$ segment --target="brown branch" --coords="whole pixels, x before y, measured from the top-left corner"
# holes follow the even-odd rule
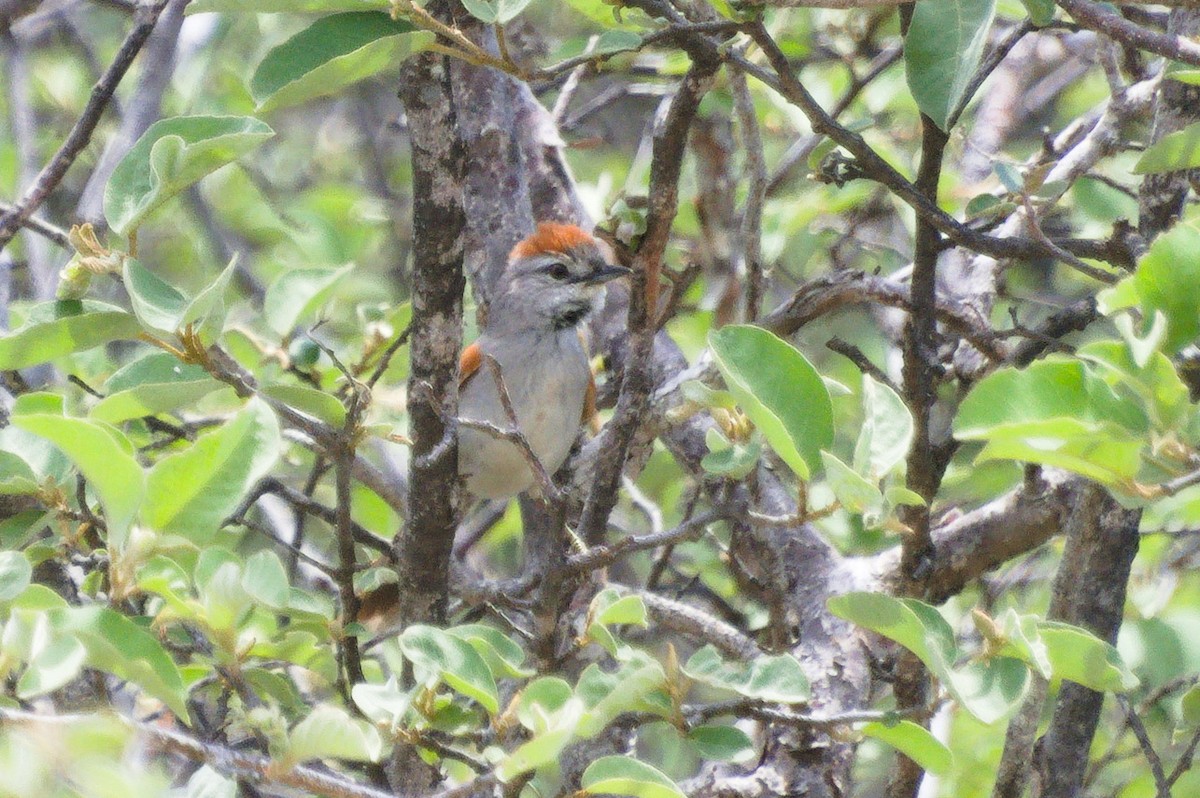
[[[846,270],[822,275],[803,284],[789,299],[782,303],[762,320],[762,326],[786,338],[814,320],[843,307],[872,302],[907,310],[910,304],[903,286],[888,278],[856,271]],[[936,302],[937,319],[964,338],[995,362],[1003,362],[1006,357],[987,321],[968,306],[940,294]]]
[[[689,604],[663,597],[657,593],[643,591],[617,584],[609,584],[623,595],[636,595],[642,598],[648,610],[661,628],[686,635],[699,642],[711,643],[725,654],[744,659],[752,659],[762,653],[757,643],[734,627]]]
[[[82,113],[65,140],[17,203],[14,209],[0,216],[0,253],[5,248],[25,221],[38,209],[63,178],[75,159],[88,143],[109,101],[138,53],[152,32],[168,0],[149,0],[138,5],[134,15],[135,24],[126,37],[113,60],[93,89]]]
[[[30,215],[20,224],[25,228],[46,238],[60,247],[70,250],[71,246],[67,232],[61,228],[39,217]],[[0,214],[6,214],[16,211],[16,206],[8,203],[0,202]]]
[[[927,582],[928,601],[940,603],[962,591],[971,582],[1012,559],[1037,548],[1061,531],[1072,509],[1078,502],[1084,479],[1050,470],[1036,476],[1015,490],[975,510],[957,517],[933,530],[934,554],[931,574]],[[884,589],[892,593],[900,578],[899,552],[893,549],[878,556],[871,561]]]
[[[582,553],[572,556],[562,565],[569,574],[579,574],[605,567],[615,562],[623,555],[689,540],[696,540],[702,535],[708,525],[722,518],[722,514],[715,512],[708,512],[695,517],[670,530],[642,535],[629,535],[609,545],[594,547]]]
[[[634,437],[653,389],[651,356],[657,327],[658,292],[662,261],[678,205],[678,183],[689,129],[702,99],[713,82],[719,63],[710,57],[695,61],[684,77],[672,102],[662,129],[655,134],[650,178],[647,228],[634,259],[634,276],[627,327],[630,332],[630,354],[626,361],[616,412],[604,430],[602,454],[595,471],[595,477],[579,522],[579,532],[585,543],[594,544],[603,538],[609,516],[616,502],[620,478]]]
[[[1155,32],[1127,20],[1119,14],[1087,0],[1056,0],[1058,6],[1067,12],[1084,27],[1101,33],[1123,44],[1195,66],[1200,66],[1200,44],[1183,37]]]

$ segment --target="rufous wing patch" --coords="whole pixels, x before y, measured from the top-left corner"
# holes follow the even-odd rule
[[[538,224],[536,231],[516,245],[510,252],[510,260],[527,257],[547,252],[565,253],[574,248],[584,244],[594,244],[595,240],[592,235],[575,225],[552,222],[543,222]]]
[[[479,370],[483,363],[483,352],[478,342],[474,342],[463,349],[460,358],[459,388],[461,389],[474,374]]]
[[[588,426],[590,432],[594,435],[599,434],[601,427],[600,419],[596,405],[596,394],[597,392],[594,377],[590,373],[586,389],[584,404],[581,417],[581,423]]]

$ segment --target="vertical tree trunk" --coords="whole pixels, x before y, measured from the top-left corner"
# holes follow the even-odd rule
[[[462,313],[465,152],[457,127],[450,71],[444,57],[427,52],[409,62],[402,74],[400,96],[407,110],[412,144],[414,256],[413,268],[411,356],[412,369],[408,384],[411,448],[407,522],[395,540],[403,621],[443,621],[447,600],[449,561],[453,543],[458,495],[457,438],[445,422],[457,416],[457,359],[461,344]]]

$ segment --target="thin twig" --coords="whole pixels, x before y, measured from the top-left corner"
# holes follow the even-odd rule
[[[836,336],[826,343],[827,348],[844,356],[850,360],[864,373],[893,390],[898,395],[902,395],[900,389],[888,375],[879,367],[872,362],[860,348]]]
[[[563,565],[569,574],[578,574],[608,566],[626,554],[697,539],[702,535],[708,525],[722,519],[723,515],[715,511],[710,511],[689,520],[672,529],[661,532],[638,536],[634,535],[627,536],[609,545],[595,546],[581,553],[571,556]]]
[[[762,216],[768,181],[762,138],[752,96],[742,70],[732,68],[728,73],[745,155],[744,171],[749,175],[747,196],[742,209],[738,253],[746,272],[745,319],[750,323],[759,316],[763,290],[762,237]]]
[[[70,250],[71,246],[67,232],[61,228],[37,216],[30,215],[20,223],[23,227],[46,238],[60,247]],[[17,210],[16,206],[9,203],[0,202],[0,215],[6,215]]]
[[[1126,721],[1138,742],[1149,765],[1156,785],[1156,798],[1171,798],[1171,786],[1166,777],[1161,759],[1153,747],[1145,727],[1140,717],[1131,706],[1127,698],[1121,694],[1116,694],[1116,701],[1126,716]]]
[[[25,221],[39,208],[60,182],[78,155],[87,145],[109,101],[138,53],[146,42],[168,0],[151,0],[139,4],[135,13],[135,25],[126,37],[110,65],[93,89],[82,113],[65,140],[12,210],[0,215],[0,253],[5,248]]]

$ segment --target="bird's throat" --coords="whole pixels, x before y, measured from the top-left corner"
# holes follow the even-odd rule
[[[555,330],[559,331],[577,326],[592,310],[592,303],[584,298],[567,302],[558,308],[552,318],[552,323]]]

